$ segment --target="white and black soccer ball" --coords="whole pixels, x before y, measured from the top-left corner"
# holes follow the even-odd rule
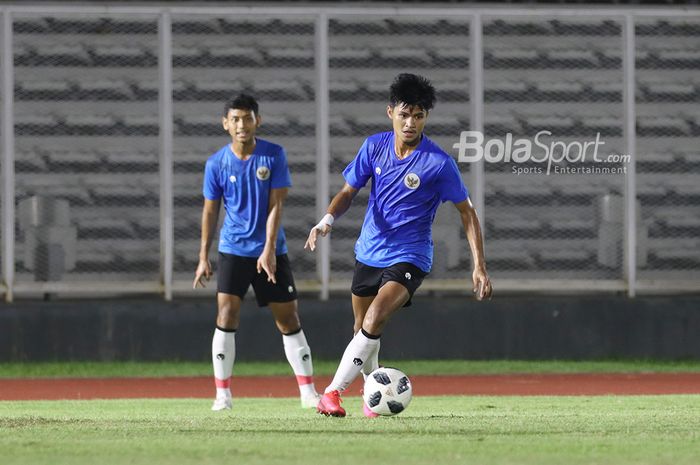
[[[412,398],[412,385],[407,375],[397,369],[388,367],[380,367],[369,375],[366,380],[364,385],[363,396],[364,401],[371,411],[382,416],[392,416],[398,414],[406,409],[410,403]]]

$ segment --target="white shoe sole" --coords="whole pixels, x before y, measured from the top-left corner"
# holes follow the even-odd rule
[[[301,407],[304,408],[316,408],[321,397],[318,393],[316,396],[312,396],[301,398]]]
[[[218,399],[216,400],[215,400],[211,408],[212,412],[213,411],[232,410],[232,403],[231,399]]]

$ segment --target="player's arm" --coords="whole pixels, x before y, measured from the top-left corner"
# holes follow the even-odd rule
[[[330,204],[325,215],[318,224],[313,227],[310,232],[304,248],[314,251],[316,246],[316,242],[319,234],[325,237],[331,230],[334,220],[343,215],[349,208],[354,198],[357,194],[359,190],[353,187],[346,182],[339,192],[335,195]]]
[[[276,271],[276,246],[278,234],[281,222],[283,203],[288,194],[288,188],[274,188],[270,190],[268,213],[266,225],[266,240],[263,252],[257,262],[257,269],[258,273],[265,271],[268,277],[268,281],[276,283],[275,275]]]
[[[193,289],[200,285],[205,288],[204,279],[209,280],[212,275],[212,271],[211,264],[208,258],[209,252],[213,239],[218,219],[220,207],[220,200],[212,200],[205,198],[202,214],[201,225],[201,240],[199,256],[199,262],[196,270],[193,285]]]
[[[456,207],[460,214],[461,219],[471,251],[472,260],[474,269],[472,277],[473,281],[473,290],[476,294],[477,301],[486,298],[490,298],[492,293],[492,286],[486,268],[484,253],[483,238],[477,213],[468,197],[463,201],[455,204]]]

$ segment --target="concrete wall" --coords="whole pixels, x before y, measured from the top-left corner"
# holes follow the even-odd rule
[[[390,323],[382,338],[382,358],[544,359],[629,358],[700,358],[700,296],[644,297],[635,299],[613,296],[592,297],[587,296],[527,297],[507,296],[483,303],[457,298],[416,298],[412,307],[400,311]],[[169,303],[154,299],[130,300],[28,301],[0,305],[0,361],[43,360],[159,360],[164,359],[209,360],[211,336],[214,328],[215,306],[213,299],[182,299]],[[335,299],[327,302],[305,299],[299,302],[303,325],[316,359],[338,359],[351,336],[352,314],[349,299]],[[237,340],[237,360],[275,360],[284,358],[281,341],[268,309],[258,309],[250,298],[244,305]]]

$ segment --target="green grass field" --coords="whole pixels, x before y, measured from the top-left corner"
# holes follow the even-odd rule
[[[399,464],[403,465],[490,464],[546,465],[551,464],[620,464],[679,465],[700,463],[700,396],[693,395],[623,397],[416,397],[410,407],[398,417],[369,420],[362,417],[359,397],[346,397],[347,419],[327,418],[299,408],[297,399],[237,399],[231,412],[211,412],[209,399],[62,401],[0,401],[0,465],[44,464],[59,465],[88,464],[235,464],[270,465]],[[638,361],[550,362],[500,361],[382,361],[387,365],[395,365],[410,374],[580,373],[699,372],[699,361],[673,362]],[[0,378],[159,376],[211,376],[210,363],[173,362],[71,363],[0,363]],[[236,363],[236,375],[290,375],[287,363],[240,363]],[[315,361],[317,374],[333,374],[337,361]]]
[[[344,419],[327,418],[299,408],[296,399],[238,399],[230,412],[210,412],[210,400],[143,400],[0,402],[0,462],[4,464],[219,464],[224,463],[265,465],[364,464],[518,464],[523,465],[570,464],[697,464],[700,459],[700,396],[646,396],[642,397],[416,397],[407,411],[396,417],[370,420],[361,417],[359,397],[349,397],[345,403],[350,415]]]

